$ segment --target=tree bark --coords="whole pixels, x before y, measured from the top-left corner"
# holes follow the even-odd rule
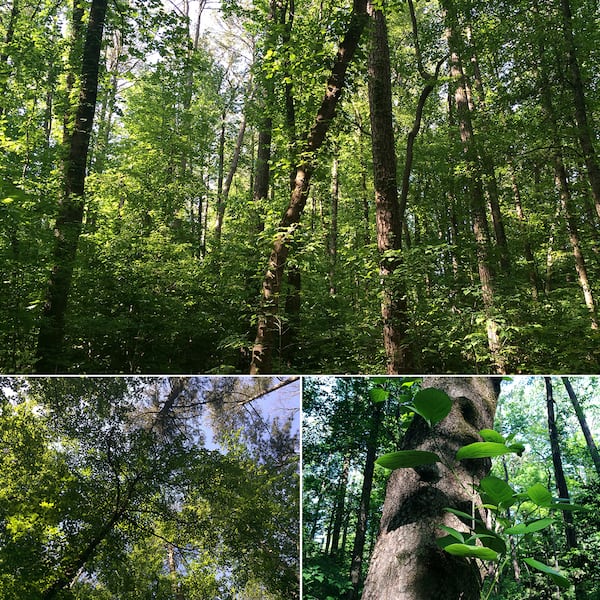
[[[551,448],[556,487],[560,498],[570,501],[570,497],[566,480],[564,473],[560,448],[558,431],[556,423],[552,383],[550,377],[544,377],[546,393],[546,402],[548,422],[548,431]],[[565,526],[565,536],[567,548],[569,550],[576,548],[578,544],[571,511],[563,511],[563,518]]]
[[[299,154],[302,158],[297,168],[289,204],[279,224],[279,232],[276,236],[270,256],[268,267],[262,282],[261,299],[257,322],[257,332],[252,352],[250,374],[270,373],[272,369],[272,358],[273,344],[277,329],[277,312],[283,274],[294,229],[299,221],[305,206],[311,177],[314,170],[314,154],[323,144],[343,89],[346,72],[356,50],[366,23],[366,0],[354,0],[350,21],[344,38],[339,47],[332,72],[327,83],[327,90],[317,113],[315,121],[304,144],[303,152]]]
[[[343,460],[342,469],[338,482],[335,503],[333,509],[333,524],[331,538],[330,556],[335,557],[340,549],[340,538],[346,501],[346,494],[348,482],[350,465],[350,456],[346,455]]]
[[[472,514],[481,501],[474,487],[488,473],[491,463],[488,459],[456,462],[455,455],[461,446],[480,440],[479,430],[493,427],[499,388],[499,378],[425,378],[423,386],[442,389],[454,400],[450,414],[432,429],[417,415],[406,432],[402,449],[417,449],[436,452],[442,461],[427,469],[418,467],[394,470],[388,482],[379,535],[371,560],[363,593],[362,600],[479,600],[481,584],[480,574],[475,564],[468,560],[446,554],[435,542],[444,533],[437,527],[442,524],[464,531],[466,526],[455,516],[445,511],[446,506]]]
[[[408,322],[406,291],[399,281],[391,281],[395,272],[402,263],[400,253],[402,246],[402,217],[398,200],[395,143],[392,118],[392,104],[390,59],[386,19],[383,11],[370,7],[372,24],[371,35],[371,46],[368,59],[369,78],[368,83],[376,212],[377,238],[380,261],[379,272],[383,290],[381,309],[383,328],[383,339],[387,360],[386,370],[388,374],[408,372],[406,334]]]
[[[566,376],[561,378],[575,411],[588,447],[591,456],[597,473],[600,478],[600,455],[589,428],[585,414],[569,380]]]
[[[54,251],[54,265],[49,281],[38,339],[35,370],[40,373],[54,373],[65,370],[66,366],[63,362],[63,351],[65,319],[79,237],[82,229],[84,209],[84,193],[87,159],[97,97],[99,62],[107,4],[107,0],[93,0],[91,7],[82,59],[82,79],[74,130],[70,138],[68,157],[66,161],[65,186],[59,209],[54,231],[56,240]]]

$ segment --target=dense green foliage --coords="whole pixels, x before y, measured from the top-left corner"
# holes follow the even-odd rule
[[[61,370],[72,372],[190,372],[247,371],[262,278],[279,219],[289,199],[289,177],[295,150],[312,123],[337,44],[347,25],[351,2],[297,0],[291,13],[288,3],[224,2],[221,11],[205,7],[196,38],[197,4],[130,1],[110,5],[103,45],[100,85],[86,185],[85,215],[66,320],[66,338]],[[560,3],[455,1],[458,25],[464,36],[463,65],[470,88],[474,134],[479,144],[481,177],[488,201],[496,197],[508,244],[504,249],[488,214],[494,294],[493,317],[499,329],[502,360],[509,372],[593,372],[599,364],[597,331],[590,328],[590,310],[585,304],[553,168],[554,153],[560,149],[570,188],[570,206],[593,295],[598,293],[598,215],[594,208],[574,115],[568,48]],[[52,267],[53,225],[63,188],[64,126],[69,124],[79,70],[77,47],[71,48],[72,8],[68,2],[9,0],[0,9],[0,365],[2,372],[31,372],[48,276]],[[377,242],[374,217],[364,41],[350,73],[344,99],[319,157],[305,213],[293,233],[288,266],[300,273],[301,304],[279,301],[280,340],[274,368],[287,372],[377,372],[383,370]],[[477,263],[468,190],[470,176],[463,154],[454,110],[447,110],[455,86],[445,64],[426,104],[411,171],[402,264],[394,276],[408,299],[411,372],[486,372],[491,368]],[[442,2],[416,1],[417,45],[406,2],[392,3],[386,9],[389,28],[399,182],[402,178],[407,139],[424,82],[418,62],[431,74],[448,53]],[[593,140],[598,107],[598,7],[593,1],[571,0],[572,27]],[[266,116],[271,117],[270,185],[268,196],[253,202],[258,136]],[[245,123],[236,170],[231,168],[241,122]],[[544,93],[550,94],[556,134],[554,138]],[[283,286],[282,295],[293,298],[299,280]],[[223,211],[222,231],[216,227],[219,210]],[[222,188],[231,169],[230,189]],[[338,166],[333,189],[333,158]]]
[[[598,477],[572,407],[559,379],[552,378],[560,439],[560,448],[572,504],[577,510],[572,511],[578,547],[568,550],[565,541],[565,528],[555,486],[545,407],[544,380],[540,377],[523,377],[504,382],[500,397],[495,429],[482,432],[488,450],[463,448],[464,459],[474,456],[494,456],[492,471],[479,486],[489,512],[489,520],[478,524],[471,535],[445,527],[437,533],[441,545],[453,544],[449,551],[485,560],[485,574],[482,598],[498,600],[544,599],[552,597],[557,589],[552,577],[565,586],[560,597],[593,600],[600,592],[599,571],[593,557],[597,555],[600,538],[598,534]],[[303,436],[304,594],[306,598],[345,598],[350,587],[350,560],[357,523],[358,506],[370,421],[373,417],[372,389],[386,386],[385,414],[378,438],[378,457],[405,461],[414,457],[409,451],[398,452],[403,434],[414,413],[403,408],[414,404],[420,383],[401,379],[385,381],[379,378],[323,378],[306,378],[303,400],[305,415]],[[380,465],[375,472],[363,565],[367,565],[377,533],[389,470]],[[579,377],[570,379],[587,416],[594,435],[598,439],[598,377]],[[540,571],[547,566],[561,575]],[[336,527],[342,528],[339,536],[333,535]]]
[[[282,403],[288,413],[267,417],[252,398],[268,390],[270,381],[204,379],[57,379],[3,380],[0,410],[0,596],[6,600],[52,598],[119,600],[141,598],[216,600],[286,599],[298,597],[298,550],[299,504],[297,438],[291,420],[298,410],[298,389]]]

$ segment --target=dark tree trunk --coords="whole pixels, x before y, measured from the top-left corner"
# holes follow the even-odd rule
[[[6,109],[5,103],[7,86],[11,69],[9,58],[10,54],[10,46],[13,41],[16,23],[19,16],[20,9],[19,4],[19,0],[13,0],[5,35],[3,46],[0,52],[0,117],[2,117]]]
[[[336,56],[335,63],[327,84],[327,89],[316,117],[301,154],[302,158],[296,170],[296,174],[289,204],[279,224],[279,232],[275,239],[262,285],[260,307],[258,313],[257,332],[252,352],[250,374],[270,373],[272,369],[272,359],[273,345],[277,329],[278,304],[284,270],[294,229],[300,218],[305,206],[311,177],[314,170],[314,154],[323,144],[343,89],[346,72],[357,48],[367,20],[366,9],[366,0],[354,0],[350,23]]]
[[[382,10],[371,9],[371,45],[368,61],[369,80],[368,84],[372,142],[373,171],[375,191],[377,235],[378,249],[381,257],[379,270],[383,287],[381,311],[383,326],[383,340],[387,358],[387,374],[408,372],[406,333],[408,322],[406,291],[398,281],[391,282],[392,276],[401,264],[400,251],[402,247],[402,216],[400,212],[397,187],[395,141],[392,118],[392,105],[390,59],[386,20]]]
[[[600,169],[593,141],[592,129],[589,123],[584,88],[576,50],[572,21],[572,14],[570,0],[561,0],[563,31],[567,49],[570,80],[570,87],[573,93],[574,112],[577,125],[577,134],[584,158],[597,214],[600,218]]]
[[[346,455],[343,460],[342,471],[338,483],[335,501],[333,524],[331,538],[330,556],[335,557],[338,553],[340,549],[340,539],[346,502],[346,496],[350,465],[350,456]]]
[[[566,480],[564,473],[560,448],[558,431],[555,418],[554,403],[552,383],[550,377],[544,377],[546,392],[546,402],[548,422],[548,428],[556,486],[560,498],[570,501],[570,497]],[[577,541],[572,512],[567,510],[563,512],[563,518],[565,526],[565,534],[567,549],[570,550],[577,547]]]
[[[367,446],[359,510],[352,555],[350,578],[352,586],[348,593],[347,600],[359,600],[359,590],[362,579],[362,564],[370,505],[370,501],[380,426],[383,418],[383,403],[378,403],[374,405],[370,431]]]
[[[600,479],[600,455],[594,440],[592,436],[583,410],[568,378],[566,377],[561,377],[575,411],[584,436],[597,473]]]
[[[481,501],[474,487],[488,473],[491,463],[488,459],[456,462],[455,455],[461,446],[480,440],[479,430],[493,427],[499,388],[499,378],[425,378],[423,386],[443,389],[453,399],[453,405],[450,414],[432,429],[419,416],[415,417],[404,438],[403,449],[417,449],[436,452],[442,461],[430,469],[414,468],[397,469],[391,475],[388,483],[378,539],[370,563],[362,600],[479,600],[481,583],[480,573],[474,562],[447,554],[435,542],[445,534],[437,527],[442,524],[464,531],[466,526],[455,516],[445,511],[446,506],[472,514]]]
[[[40,373],[53,373],[67,370],[63,360],[63,349],[65,322],[65,317],[79,238],[82,228],[84,209],[84,191],[87,159],[97,97],[99,62],[107,4],[107,0],[93,0],[91,7],[82,59],[81,87],[78,106],[75,118],[75,126],[70,138],[68,157],[66,161],[64,194],[60,203],[55,228],[54,266],[49,281],[38,338],[37,355],[35,370]]]

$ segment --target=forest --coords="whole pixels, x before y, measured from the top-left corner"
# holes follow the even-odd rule
[[[313,377],[304,378],[302,447],[303,461],[303,596],[304,600],[491,600],[560,599],[593,600],[600,597],[600,572],[596,558],[600,550],[600,457],[596,443],[600,430],[599,378],[594,376],[438,377]]]
[[[2,373],[594,373],[600,366],[597,302],[599,272],[600,174],[598,154],[600,14],[593,0],[370,0],[168,0],[6,0],[0,7],[0,367]]]
[[[185,377],[103,378],[4,378],[0,383],[0,597],[5,600],[282,600],[299,599],[299,426],[300,384],[297,378],[233,378]]]

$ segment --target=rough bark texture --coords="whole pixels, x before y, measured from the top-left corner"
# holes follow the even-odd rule
[[[383,289],[381,311],[383,326],[383,339],[387,360],[387,374],[407,373],[407,356],[406,331],[408,324],[406,293],[397,281],[391,283],[390,278],[401,264],[399,252],[401,248],[402,223],[397,188],[395,143],[392,116],[392,103],[390,61],[387,28],[384,12],[380,10],[370,10],[372,22],[371,35],[371,45],[368,61],[369,80],[368,81],[372,144],[373,172],[375,191],[377,235],[380,264],[379,270]],[[389,251],[395,252],[395,256],[390,256]]]
[[[339,47],[331,74],[327,83],[327,89],[301,154],[302,160],[297,168],[289,204],[279,224],[279,232],[274,241],[267,270],[262,283],[261,302],[258,313],[257,332],[252,352],[250,374],[267,373],[272,372],[272,358],[273,344],[278,328],[278,305],[284,269],[289,250],[289,243],[296,225],[299,221],[305,206],[311,177],[314,169],[313,158],[314,154],[323,144],[343,89],[346,72],[355,53],[367,20],[366,9],[366,0],[354,0],[351,18],[344,38]]]
[[[499,378],[460,378],[441,377],[425,379],[424,386],[442,389],[453,399],[453,406],[449,415],[432,429],[418,415],[407,431],[402,449],[417,449],[435,452],[443,461],[432,466],[400,469],[393,472],[388,483],[378,539],[371,560],[362,600],[479,600],[481,583],[479,571],[471,561],[444,553],[436,543],[436,539],[445,535],[438,525],[445,524],[459,530],[466,530],[465,525],[455,516],[444,511],[444,507],[452,507],[471,514],[480,500],[473,488],[488,472],[491,465],[489,459],[455,462],[455,454],[461,446],[480,440],[479,430],[493,426],[499,388]]]
[[[60,203],[55,229],[56,243],[53,256],[54,266],[50,277],[38,340],[36,371],[40,373],[53,373],[65,370],[65,365],[61,363],[64,336],[65,316],[73,272],[75,258],[83,221],[84,207],[84,190],[87,159],[97,97],[99,61],[107,4],[107,0],[93,0],[91,7],[82,60],[82,80],[74,130],[70,137],[69,152],[66,162],[64,195]]]

